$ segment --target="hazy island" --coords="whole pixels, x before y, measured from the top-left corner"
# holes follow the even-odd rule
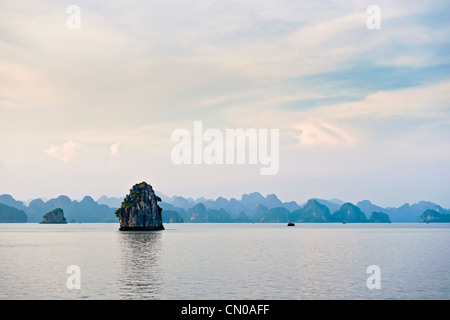
[[[439,209],[433,210],[428,209],[421,215],[420,220],[421,223],[431,223],[435,222],[436,223],[446,223],[450,222],[450,214],[442,213]]]
[[[22,210],[0,203],[0,223],[23,223],[27,222],[27,217],[26,213]]]

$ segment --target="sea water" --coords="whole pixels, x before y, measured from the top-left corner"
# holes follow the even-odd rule
[[[148,232],[119,231],[116,223],[104,223],[51,225],[28,223],[24,224],[0,224],[0,299],[243,299],[421,299],[450,299],[450,224],[296,224],[293,228],[284,224],[242,223],[217,224],[207,223],[165,224],[165,230]],[[369,266],[376,266],[378,287],[368,285],[375,278]]]

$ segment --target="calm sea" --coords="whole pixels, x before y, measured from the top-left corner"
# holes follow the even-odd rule
[[[294,227],[288,227],[284,224],[165,224],[165,231],[149,232],[118,232],[118,224],[83,224],[49,225],[28,223],[24,224],[0,224],[0,299],[240,299],[450,299],[450,224],[298,224]],[[375,274],[367,273],[367,268],[374,265],[379,267],[376,280],[380,285],[379,289],[368,289],[367,279]],[[68,273],[68,267],[73,265],[79,267],[79,273]],[[79,278],[80,289],[69,289],[67,285],[76,285]]]

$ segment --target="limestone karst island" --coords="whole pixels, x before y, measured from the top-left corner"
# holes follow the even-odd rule
[[[116,212],[116,216],[119,218],[120,226],[119,230],[124,231],[137,230],[135,231],[148,230],[164,230],[162,219],[162,208],[158,206],[157,202],[161,200],[155,193],[151,185],[150,185],[145,182],[135,184],[130,190],[130,194],[127,195],[122,203],[121,207]]]
[[[64,214],[63,209],[59,208],[57,208],[49,212],[43,216],[42,224],[67,224],[66,219],[64,216]]]

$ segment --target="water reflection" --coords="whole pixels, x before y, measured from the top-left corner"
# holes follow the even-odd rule
[[[136,231],[120,231],[121,257],[121,269],[119,273],[120,290],[120,294],[123,299],[159,299],[161,294],[162,280],[161,269],[158,259],[161,253],[161,235],[160,231],[144,231],[140,232]]]

